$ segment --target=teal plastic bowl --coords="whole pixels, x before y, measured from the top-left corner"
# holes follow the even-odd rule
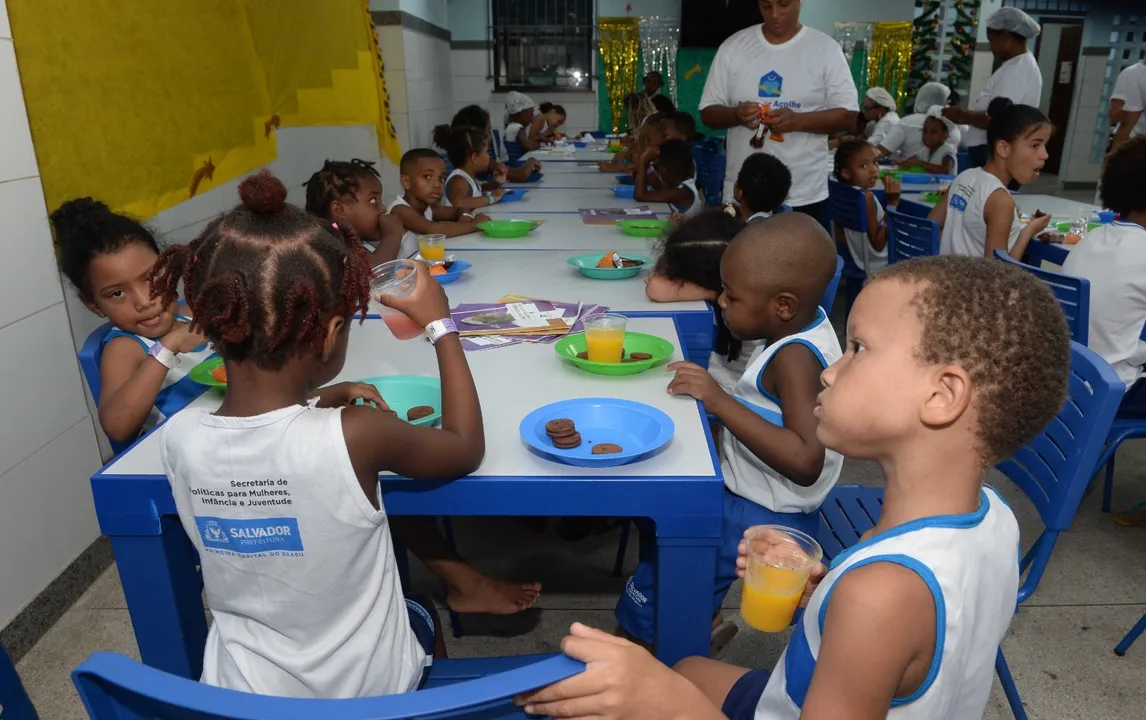
[[[642,261],[642,265],[625,268],[599,268],[595,265],[605,256],[603,252],[569,257],[567,262],[578,269],[581,274],[588,278],[606,280],[616,280],[632,278],[638,276],[645,267],[649,267],[652,262],[650,258],[630,253],[620,253],[623,258]]]
[[[442,405],[440,380],[434,377],[407,375],[398,375],[367,378],[359,381],[374,386],[378,390],[384,401],[404,421],[410,408],[421,406],[429,406],[434,408],[434,414],[411,422],[415,426],[433,426],[440,422]]]

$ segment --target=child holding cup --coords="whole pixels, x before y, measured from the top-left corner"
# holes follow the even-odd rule
[[[773,672],[736,667],[705,658],[686,658],[671,671],[634,644],[576,623],[562,645],[564,652],[589,664],[585,674],[517,698],[527,712],[569,718],[687,717],[691,720],[771,718],[982,718],[992,689],[995,656],[1014,612],[1019,581],[1017,520],[1000,495],[983,484],[988,469],[1037,435],[1064,405],[1070,369],[1070,339],[1053,295],[1035,276],[984,258],[945,256],[904,261],[877,273],[857,298],[848,321],[846,354],[822,374],[823,388],[817,399],[818,439],[847,456],[879,462],[886,478],[880,520],[859,543],[832,559],[831,569],[817,565],[805,590],[806,609]],[[748,557],[780,539],[768,529],[750,528],[740,546],[738,574],[751,576]],[[983,312],[981,308],[1003,305],[1004,312]],[[1030,317],[1055,319],[1031,324]]]

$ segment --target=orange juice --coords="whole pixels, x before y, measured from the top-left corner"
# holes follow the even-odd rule
[[[741,604],[741,614],[746,623],[758,630],[765,632],[779,632],[788,628],[801,599],[807,579],[807,572],[762,566],[752,567],[744,583]]]
[[[444,261],[445,255],[444,236],[438,235],[423,235],[418,238],[420,254],[424,260],[431,262],[437,262]]]
[[[587,330],[585,334],[586,346],[589,361],[601,363],[621,363],[625,330],[605,329]]]

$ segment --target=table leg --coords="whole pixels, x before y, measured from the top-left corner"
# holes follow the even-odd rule
[[[716,576],[716,560],[717,538],[689,537],[681,538],[657,537],[657,590],[656,646],[658,659],[670,666],[687,656],[707,656],[709,652],[713,597],[713,583]]]
[[[201,595],[201,581],[196,569],[196,559],[193,547],[176,517],[163,518],[161,535],[143,536],[114,536],[110,538],[142,661],[149,666],[183,677],[197,680],[201,674],[207,626]]]

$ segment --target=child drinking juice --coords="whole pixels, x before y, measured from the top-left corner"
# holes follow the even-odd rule
[[[899,162],[898,166],[905,169],[921,167],[928,173],[950,175],[955,174],[957,158],[957,148],[948,141],[955,124],[944,118],[940,108],[936,107],[929,111],[923,123],[922,134],[923,148],[913,157],[905,158]]]
[[[410,692],[419,686],[428,655],[444,656],[434,605],[403,597],[390,536],[391,523],[378,491],[378,474],[386,470],[408,477],[440,480],[463,476],[480,466],[484,453],[484,437],[477,393],[442,290],[420,265],[417,289],[407,298],[385,296],[382,301],[428,329],[437,354],[444,403],[441,429],[415,427],[389,412],[373,387],[348,382],[319,391],[317,404],[307,403],[308,394],[340,374],[346,357],[352,315],[369,310],[371,271],[354,233],[336,234],[329,224],[285,203],[287,188],[264,171],[240,184],[241,205],[212,223],[195,242],[167,250],[157,262],[152,290],[164,303],[173,301],[181,281],[197,327],[214,343],[227,368],[228,391],[218,411],[189,410],[171,418],[160,437],[160,453],[183,525],[199,553],[208,603],[214,618],[204,653],[203,683],[244,691],[288,697],[344,698]],[[268,483],[272,477],[283,504],[208,505],[209,497],[237,487]]]
[[[536,172],[541,170],[541,163],[532,157],[518,167],[508,167],[509,158],[503,142],[497,144],[493,135],[489,112],[477,105],[469,105],[458,111],[451,121],[451,126],[456,127],[468,126],[482,128],[490,145],[491,162],[488,170],[494,181],[482,184],[482,190],[487,191],[498,188],[505,179],[514,182],[525,182]]]
[[[399,253],[399,257],[410,257],[418,251],[417,235],[422,234],[437,234],[454,237],[477,232],[476,223],[488,220],[486,215],[474,215],[461,208],[440,205],[446,181],[445,164],[439,155],[430,149],[413,149],[403,155],[400,165],[400,179],[404,193],[391,202],[387,211],[401,221],[406,231],[403,237]]]
[[[482,129],[472,126],[455,127],[450,125],[441,125],[434,128],[433,135],[435,144],[447,151],[447,155],[454,169],[447,177],[445,185],[445,194],[442,200],[442,205],[456,207],[464,211],[470,211],[496,204],[506,193],[501,187],[484,192],[476,177],[488,171],[491,161],[487,137]]]
[[[1053,294],[1034,276],[993,260],[951,256],[904,261],[877,273],[858,296],[848,320],[846,354],[823,373],[815,409],[819,442],[850,457],[878,461],[886,478],[880,519],[863,540],[815,572],[805,591],[806,608],[773,672],[733,666],[705,658],[685,658],[673,672],[631,643],[575,623],[562,649],[591,668],[582,675],[517,698],[528,713],[597,718],[664,717],[795,720],[801,718],[961,719],[983,718],[992,688],[996,655],[1013,615],[1019,582],[1017,521],[1000,494],[982,484],[988,469],[1037,435],[1058,412],[1065,400],[1070,367],[1070,341]],[[747,542],[738,548],[738,575],[747,567]]]
[[[880,177],[876,149],[865,140],[849,140],[839,146],[835,158],[835,176],[838,181],[862,190],[865,198],[867,221],[867,233],[835,225],[837,243],[846,245],[855,264],[867,274],[887,266],[887,230],[883,207],[872,191]],[[883,179],[889,207],[897,206],[901,190],[900,182],[889,176]]]
[[[372,267],[394,259],[398,256],[405,230],[400,220],[395,216],[387,214],[382,198],[383,190],[379,174],[373,162],[356,159],[348,161],[325,161],[323,167],[306,182],[306,209],[314,215],[341,226],[349,226],[355,231],[369,252]]]
[[[89,197],[67,201],[50,215],[57,243],[60,269],[76,289],[84,305],[94,314],[111,322],[114,327],[103,340],[100,362],[99,425],[116,445],[129,442],[188,404],[204,390],[186,376],[191,369],[212,354],[203,335],[192,329],[190,318],[177,314],[174,296],[169,303],[152,295],[147,284],[160,249],[153,234],[135,219],[112,212],[106,205]]]
[[[749,222],[768,218],[784,203],[791,186],[791,173],[785,164],[773,156],[762,153],[749,155],[741,167],[734,190],[734,198],[739,205],[738,216]]]
[[[1046,146],[1054,129],[1049,120],[1037,108],[1014,104],[1004,96],[993,99],[988,110],[990,121],[987,132],[989,159],[984,167],[971,169],[959,174],[952,184],[945,200],[936,205],[928,217],[942,224],[941,253],[991,258],[996,249],[1006,250],[1014,259],[1021,260],[1031,239],[1044,231],[1050,222],[1050,215],[1038,213],[1024,226],[1007,186],[1013,182],[1028,184],[1037,178],[1048,157]]]
[[[842,456],[826,449],[817,438],[814,410],[822,371],[842,354],[835,332],[818,303],[836,270],[836,252],[828,235],[813,218],[797,213],[784,213],[748,225],[729,245],[719,264],[723,289],[718,301],[723,322],[736,340],[764,340],[763,350],[755,353],[730,395],[709,372],[695,364],[680,361],[667,367],[676,374],[667,389],[670,394],[695,398],[723,424],[724,517],[713,592],[714,642],[722,642],[736,626],[718,621],[721,603],[736,575],[737,546],[748,526],[781,524],[813,535],[818,525],[817,509],[840,475]],[[652,645],[656,591],[653,565],[643,561],[628,582],[615,611],[619,624],[627,635],[646,645]]]
[[[704,200],[696,185],[694,162],[690,145],[681,139],[666,140],[660,147],[651,146],[645,149],[636,165],[634,196],[636,200],[644,202],[667,202],[673,212],[684,218],[692,217],[704,211]],[[650,163],[661,181],[662,189],[648,190]]]
[[[710,356],[708,370],[726,392],[731,392],[744,371],[754,345],[745,348],[740,340],[733,338],[722,319],[718,299],[722,290],[720,271],[721,260],[729,243],[745,226],[743,221],[722,211],[714,210],[704,212],[686,221],[670,233],[658,249],[658,257],[646,285],[646,295],[654,302],[706,301],[713,305],[715,328],[714,349]]]

